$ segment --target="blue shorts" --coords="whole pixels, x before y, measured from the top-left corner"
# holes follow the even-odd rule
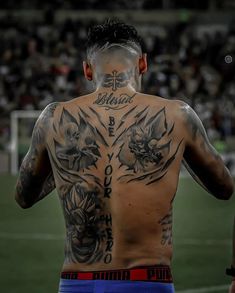
[[[172,282],[172,277],[170,268],[168,266],[160,265],[156,265],[154,266],[137,267],[129,269],[124,269],[101,271],[79,272],[62,272],[60,282],[59,293],[129,293],[157,293],[155,292],[164,293],[174,293],[174,286]]]
[[[96,280],[72,280],[60,279],[59,293],[118,293],[175,293],[173,283],[147,282],[149,281],[118,281]]]

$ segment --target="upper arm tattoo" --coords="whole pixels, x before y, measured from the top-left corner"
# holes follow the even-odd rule
[[[185,118],[187,128],[189,129],[192,141],[194,142],[198,139],[200,139],[200,148],[204,151],[208,151],[213,155],[215,159],[219,159],[220,157],[213,147],[211,145],[209,141],[207,136],[206,131],[201,121],[194,111],[187,105],[182,108],[183,114]]]
[[[184,157],[186,161],[186,167],[194,179],[208,191],[215,196],[220,198],[220,193],[223,194],[225,188],[228,172],[226,169],[220,156],[210,143],[208,139],[204,128],[200,120],[192,109],[188,106],[182,108],[189,131],[190,141],[189,147],[187,144],[185,150]],[[199,153],[199,158],[196,154]]]
[[[199,135],[205,139],[206,141],[208,140],[207,135],[202,123],[194,111],[187,105],[182,108],[182,109],[184,116],[185,116],[187,125],[190,129],[191,135],[193,140],[195,140],[197,137]]]

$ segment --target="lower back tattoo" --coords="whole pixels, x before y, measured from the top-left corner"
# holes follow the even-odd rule
[[[161,224],[162,229],[162,233],[161,244],[164,245],[172,245],[172,210],[170,210],[170,212],[159,221],[160,226]]]

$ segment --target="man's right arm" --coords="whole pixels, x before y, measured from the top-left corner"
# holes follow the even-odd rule
[[[181,109],[183,113],[183,118],[185,123],[186,131],[185,143],[184,160],[187,168],[196,181],[200,184],[209,192],[216,197],[220,199],[229,199],[233,193],[234,187],[233,179],[232,178],[222,159],[218,153],[210,143],[207,136],[206,132],[201,121],[197,115],[190,106],[185,103],[181,103]]]

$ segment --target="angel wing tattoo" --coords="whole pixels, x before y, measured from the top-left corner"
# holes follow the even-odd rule
[[[166,118],[165,108],[163,108],[157,113],[149,117],[148,109],[146,108],[140,113],[136,115],[136,122],[120,134],[114,143],[114,145],[120,144],[120,150],[118,154],[118,158],[121,164],[120,167],[126,166],[127,173],[118,179],[125,179],[129,182],[136,180],[148,179],[146,185],[150,184],[162,178],[167,172],[169,167],[175,159],[176,155],[183,140],[180,141],[175,150],[172,150],[172,141],[171,134],[174,129],[174,123],[169,127]]]

